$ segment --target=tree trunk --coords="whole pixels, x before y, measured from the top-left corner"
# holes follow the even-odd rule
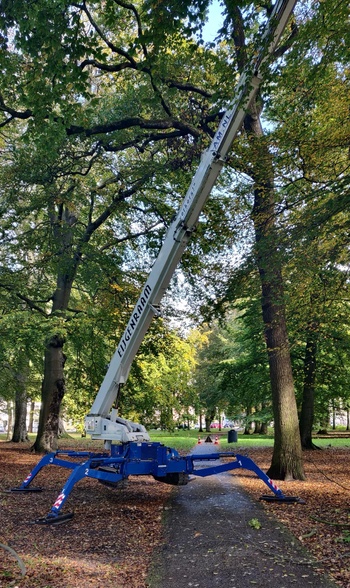
[[[45,355],[44,378],[42,385],[42,402],[39,419],[39,423],[37,437],[32,448],[35,452],[42,453],[47,453],[57,449],[57,443],[60,405],[64,395],[65,389],[64,369],[65,357],[63,350],[64,339],[58,335],[54,335],[50,339],[47,344]]]
[[[248,435],[252,434],[252,424],[251,422],[247,422],[244,429],[244,435]],[[249,406],[247,406],[246,409],[246,415],[247,417],[251,415],[252,413],[252,408]]]
[[[215,417],[215,409],[208,414],[206,414],[205,419],[205,431],[209,433],[210,433],[210,425]]]
[[[273,406],[275,438],[272,462],[267,474],[273,479],[304,479],[298,417],[285,315],[284,292],[280,257],[278,252],[275,222],[275,201],[272,159],[267,144],[264,138],[258,110],[255,105],[251,114],[246,117],[245,126],[253,152],[254,169],[252,175],[255,182],[253,218],[256,241],[256,258],[262,287],[262,311],[269,364]]]
[[[62,418],[59,415],[58,433],[58,438],[62,439],[63,438],[68,439],[66,438],[70,438],[70,436],[65,429],[64,423]]]
[[[310,330],[307,338],[304,362],[304,374],[303,397],[299,425],[302,448],[305,449],[316,449],[316,447],[313,443],[312,438],[312,432],[314,417],[314,400],[315,390],[316,368],[317,340],[317,334],[314,330]]]
[[[263,422],[262,421],[260,434],[263,435],[267,435],[268,433],[268,427],[267,423]]]
[[[346,431],[349,431],[350,429],[350,409],[348,405],[346,408],[346,421],[347,419]]]
[[[12,403],[9,401],[7,401],[7,412],[8,416],[7,429],[7,434],[6,438],[8,441],[10,440],[12,436],[13,420],[13,410]]]
[[[261,421],[255,421],[254,435],[255,434],[261,434],[262,426],[262,425]]]
[[[203,432],[203,415],[201,410],[199,417],[199,432]]]
[[[262,105],[258,96],[254,101],[249,112],[245,118],[244,125],[248,140],[251,154],[249,172],[255,184],[254,191],[254,204],[252,216],[255,230],[256,252],[256,260],[260,276],[262,292],[262,311],[270,372],[275,428],[275,441],[271,466],[267,475],[276,479],[304,479],[298,418],[285,316],[284,293],[280,258],[278,248],[275,220],[276,214],[273,165],[268,143],[265,139],[260,119]],[[230,0],[225,0],[228,17],[232,21],[233,32],[232,32],[239,71],[242,73],[247,62],[247,51],[243,13],[237,3]]]
[[[335,430],[336,428],[336,406],[335,401],[333,398],[332,405],[332,429]]]
[[[63,352],[64,338],[61,334],[56,333],[51,336],[46,345],[44,363],[44,375],[42,385],[41,406],[37,436],[32,450],[39,453],[46,453],[57,449],[57,443],[60,407],[65,391],[64,365],[66,358]],[[76,221],[76,217],[67,209],[62,208],[59,217],[52,214],[52,229],[54,238],[57,244],[57,253],[60,263],[55,291],[52,298],[52,315],[64,319],[70,299],[72,287],[82,254],[78,251],[74,254],[72,250],[73,237],[72,228]]]
[[[26,421],[27,413],[27,391],[26,387],[27,379],[27,375],[25,371],[22,373],[18,373],[15,375],[16,381],[15,406],[15,413],[14,426],[13,433],[11,441],[17,443],[25,442],[29,440],[27,433]]]
[[[35,410],[35,401],[31,401],[30,404],[30,411],[29,416],[28,431],[29,433],[33,433],[34,416]]]
[[[328,401],[323,401],[321,404],[319,411],[320,411],[320,427],[318,433],[321,434],[327,434],[328,432],[329,425],[330,419],[330,410]]]

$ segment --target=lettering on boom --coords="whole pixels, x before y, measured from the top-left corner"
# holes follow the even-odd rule
[[[181,222],[185,217],[192,203],[197,190],[197,186],[194,180],[189,190],[185,197],[180,211],[179,214],[178,222]]]
[[[218,154],[218,152],[222,145],[224,134],[228,126],[231,118],[231,114],[232,110],[226,112],[222,120],[210,147],[210,149],[212,156],[214,156]]]
[[[146,305],[152,291],[151,287],[147,283],[135,307],[132,315],[121,339],[118,346],[117,351],[121,359],[126,349],[128,343],[136,327],[138,321]]]
[[[226,131],[229,126],[231,120],[232,110],[228,110],[225,114],[222,120],[208,151],[203,154],[202,159],[203,163],[205,160],[205,156],[209,155],[207,163],[207,169],[212,165],[212,160],[217,157],[223,142],[223,139]],[[196,182],[197,178],[198,170],[185,197],[180,211],[178,220],[179,222],[185,218],[194,200],[197,195],[198,187]]]

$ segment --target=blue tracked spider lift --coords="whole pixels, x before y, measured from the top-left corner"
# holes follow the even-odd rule
[[[277,0],[274,8],[261,39],[261,48],[254,61],[241,76],[235,94],[235,99],[225,113],[209,148],[205,151],[178,213],[167,233],[165,240],[120,341],[90,412],[85,419],[85,430],[94,439],[104,440],[105,453],[58,451],[44,456],[20,486],[12,488],[12,492],[36,492],[42,489],[31,485],[38,473],[47,465],[55,465],[72,470],[66,482],[47,516],[37,519],[36,523],[45,525],[60,524],[72,518],[73,513],[63,513],[62,509],[76,483],[85,478],[93,478],[102,483],[114,486],[130,476],[149,475],[162,482],[177,485],[186,484],[192,474],[203,477],[241,468],[252,471],[272,490],[272,495],[262,496],[268,500],[275,500],[283,502],[301,502],[299,498],[286,496],[250,458],[230,452],[181,457],[176,450],[151,441],[146,429],[141,425],[119,417],[115,408],[119,390],[126,381],[134,358],[154,316],[160,316],[159,305],[198,221],[199,216],[225,162],[229,150],[243,123],[245,115],[257,93],[262,79],[262,65],[273,52],[286,26],[296,0]],[[221,458],[230,459],[217,465],[197,469],[195,462],[217,460]]]

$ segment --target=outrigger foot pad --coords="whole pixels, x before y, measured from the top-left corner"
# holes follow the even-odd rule
[[[51,513],[44,517],[36,519],[32,522],[35,524],[42,525],[55,525],[62,524],[66,522],[67,522],[73,518],[74,514],[73,512],[69,513],[63,514],[58,514],[56,515]]]
[[[9,490],[9,492],[11,492],[16,493],[14,492],[20,493],[20,492],[24,493],[35,492],[42,492],[43,488],[41,487],[36,487],[28,486],[26,487],[14,487]]]
[[[269,502],[294,503],[305,504],[307,503],[302,499],[298,497],[290,496],[265,495],[261,495],[263,496],[260,496],[260,500],[263,500]]]

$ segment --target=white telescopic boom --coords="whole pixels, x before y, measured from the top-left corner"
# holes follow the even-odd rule
[[[126,382],[132,362],[154,315],[158,313],[157,307],[167,288],[190,237],[194,230],[200,214],[221,170],[228,152],[243,123],[246,113],[257,93],[261,80],[261,65],[274,50],[284,30],[295,4],[296,0],[277,1],[263,35],[260,51],[255,60],[240,78],[234,100],[223,117],[210,147],[204,152],[200,164],[188,190],[176,218],[169,228],[163,245],[132,313],[128,324],[120,341],[90,412],[90,416],[107,416],[116,399],[120,385]]]

